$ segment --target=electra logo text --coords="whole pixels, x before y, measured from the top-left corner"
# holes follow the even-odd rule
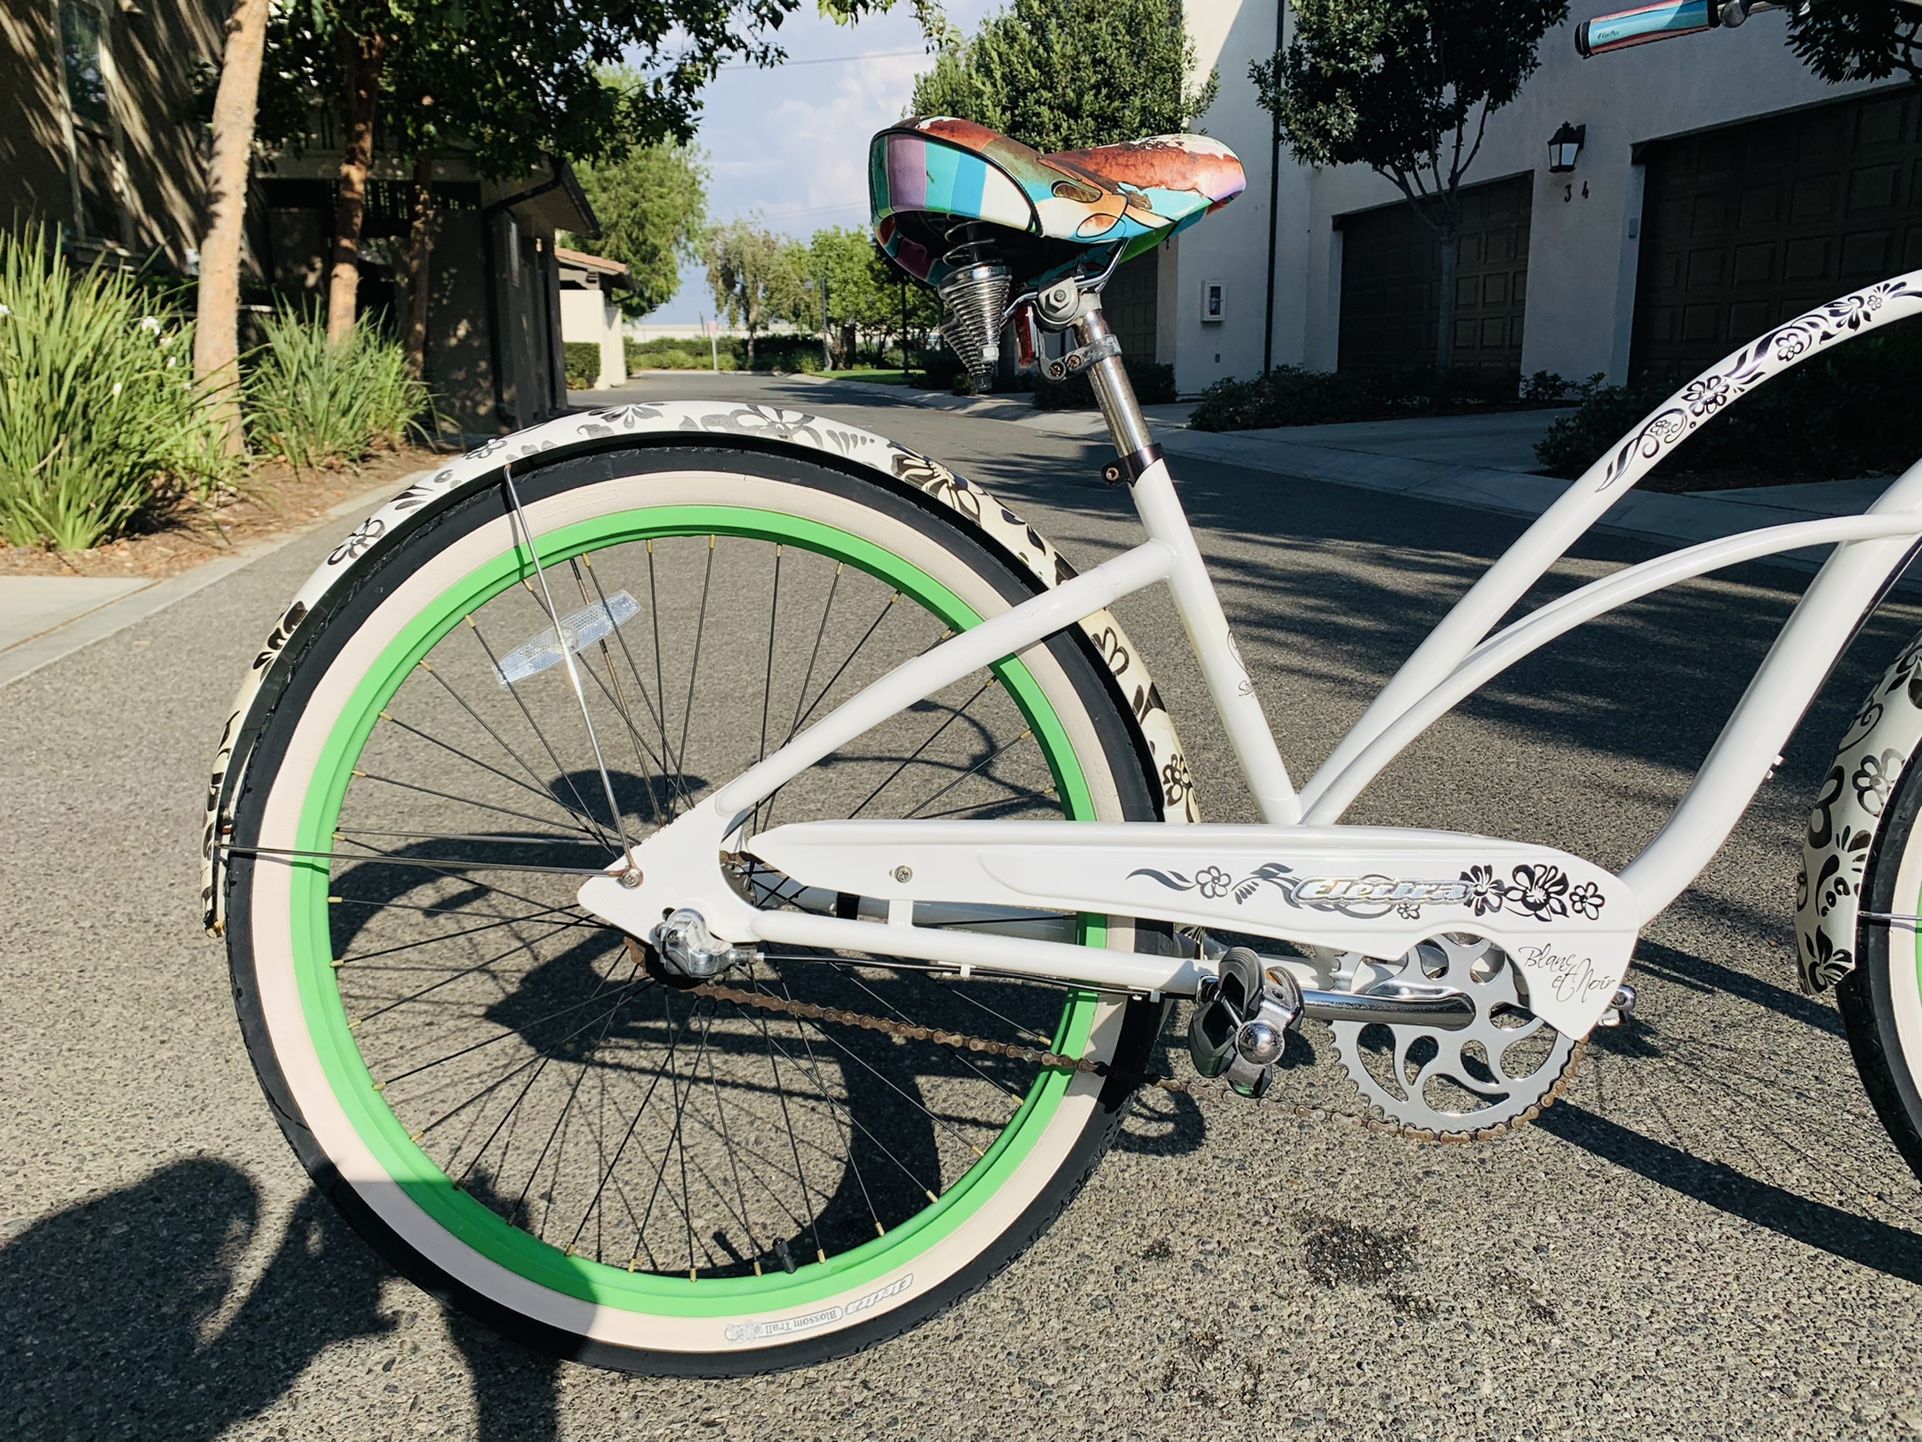
[[[908,1274],[843,1306],[833,1305],[810,1313],[772,1320],[729,1324],[723,1333],[727,1341],[736,1343],[758,1341],[787,1336],[859,1315],[884,1301],[899,1295],[913,1286],[913,1274]]]
[[[1470,892],[1469,883],[1459,880],[1398,880],[1380,877],[1345,878],[1341,877],[1309,877],[1298,882],[1294,895],[1303,905],[1324,902],[1456,903],[1467,901]]]

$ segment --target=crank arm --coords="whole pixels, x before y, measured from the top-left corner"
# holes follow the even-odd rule
[[[1303,989],[1301,1014],[1326,1022],[1345,1022],[1359,1024],[1411,1025],[1450,1031],[1465,1029],[1475,1020],[1475,1004],[1466,994],[1450,989],[1419,990],[1398,988],[1391,985],[1380,986],[1366,994]]]

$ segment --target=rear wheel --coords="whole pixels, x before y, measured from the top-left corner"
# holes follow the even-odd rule
[[[838,1354],[907,1328],[987,1280],[1065,1205],[1107,1145],[1125,1085],[781,1011],[794,1001],[1140,1068],[1159,1019],[1147,1002],[1025,983],[956,981],[880,956],[783,951],[723,979],[765,1003],[748,1007],[680,986],[646,950],[577,908],[581,879],[894,666],[1033,593],[1036,582],[944,512],[858,476],[770,454],[677,446],[568,460],[514,479],[563,631],[582,638],[575,655],[605,766],[598,765],[502,485],[480,489],[397,541],[318,619],[258,744],[236,811],[228,935],[237,1002],[257,1071],[301,1160],[359,1229],[413,1278],[525,1340],[596,1363],[661,1372],[742,1373]],[[1158,800],[1130,722],[1089,645],[1074,631],[964,680],[852,742],[765,802],[750,828],[829,816],[1157,818]],[[1122,920],[1064,918],[1087,945],[1163,945]],[[766,905],[792,904],[783,878],[755,875]]]

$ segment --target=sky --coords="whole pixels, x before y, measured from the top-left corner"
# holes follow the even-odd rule
[[[820,17],[810,0],[803,0],[778,33],[789,62],[777,68],[740,67],[724,70],[706,92],[697,143],[709,164],[708,209],[710,222],[723,222],[758,211],[770,228],[804,238],[827,226],[863,226],[867,221],[866,162],[868,138],[906,113],[915,75],[931,63],[910,5],[898,0],[892,12],[843,27]],[[684,266],[680,292],[646,319],[658,322],[693,322],[713,313],[713,304],[701,266]],[[971,32],[995,0],[949,0],[943,9],[949,21]]]

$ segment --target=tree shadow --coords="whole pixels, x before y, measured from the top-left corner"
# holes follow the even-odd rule
[[[231,1163],[199,1158],[167,1164],[136,1184],[89,1199],[33,1223],[0,1251],[0,1346],[9,1376],[8,1436],[107,1439],[210,1439],[264,1410],[289,1389],[312,1361],[333,1344],[388,1333],[395,1320],[380,1309],[379,1292],[387,1270],[318,1194],[300,1200],[266,1268],[224,1319],[220,1314],[236,1284],[236,1272],[259,1228],[260,1199],[254,1183]]]
[[[381,1286],[394,1274],[317,1191],[298,1201],[265,1268],[236,1300],[244,1258],[259,1236],[261,1202],[255,1182],[232,1163],[196,1157],[163,1166],[138,1183],[88,1199],[34,1222],[0,1251],[0,1354],[6,1357],[8,1399],[0,1423],[9,1439],[72,1438],[94,1442],[211,1439],[272,1407],[328,1347],[393,1332],[398,1318],[380,1307]],[[559,1362],[505,1341],[481,1324],[449,1312],[450,1331],[472,1374],[480,1442],[557,1436],[555,1380]]]

